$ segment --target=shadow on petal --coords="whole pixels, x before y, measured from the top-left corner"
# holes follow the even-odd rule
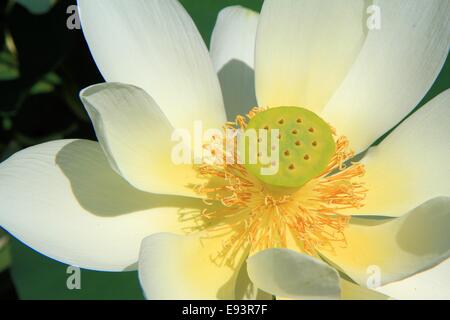
[[[400,248],[406,252],[419,256],[427,256],[442,255],[445,251],[449,257],[450,251],[450,235],[448,231],[450,224],[450,197],[442,197],[431,200],[415,209],[414,213],[403,218],[402,225],[400,226],[396,236],[396,240]]]
[[[239,60],[233,59],[224,66],[218,73],[218,75],[222,91],[228,120],[234,121],[237,115],[245,115],[253,107],[257,106],[257,103],[255,89],[255,75],[254,70],[245,63]]]
[[[202,208],[204,205],[201,200],[185,197],[175,196],[159,195],[143,192],[134,188],[124,179],[116,173],[105,169],[110,167],[105,156],[92,157],[88,158],[83,153],[86,149],[86,144],[81,141],[75,141],[63,147],[56,157],[56,163],[70,182],[73,193],[80,205],[86,210],[93,214],[103,217],[113,217],[154,208],[165,207],[171,207],[195,209]],[[97,148],[92,148],[91,152],[102,152]],[[94,164],[92,159],[100,159]],[[80,167],[85,170],[79,170]]]

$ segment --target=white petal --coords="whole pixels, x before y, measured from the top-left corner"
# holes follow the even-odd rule
[[[346,1],[344,6],[340,0],[317,1],[313,0],[266,0],[261,14],[257,37],[255,69],[256,73],[256,89],[259,105],[263,107],[290,106],[305,107],[317,113],[323,108],[342,81],[356,58],[365,38],[364,20],[365,14],[365,1],[361,0]]]
[[[287,298],[302,299],[339,299],[340,295],[339,275],[335,270],[325,263],[319,260],[292,250],[284,249],[270,249],[262,251],[251,257],[247,261],[247,267],[250,279],[259,288],[274,295]]]
[[[347,245],[342,247],[335,246],[335,252],[320,252],[323,256],[343,271],[361,286],[376,287],[406,278],[435,266],[449,257],[450,253],[450,235],[448,231],[450,226],[450,197],[431,200],[406,214],[402,218],[388,219],[369,219],[353,218],[350,224],[344,231]]]
[[[407,300],[450,300],[450,260],[446,260],[446,261],[435,267],[427,271],[423,272],[401,281],[392,283],[377,289],[378,291],[388,295],[396,299]]]
[[[215,69],[218,75],[221,86],[228,118],[231,121],[235,120],[236,116],[247,114],[251,108],[257,105],[255,91],[254,60],[254,56],[256,36],[259,14],[253,11],[240,6],[234,6],[223,9],[220,13],[213,32],[211,40],[211,55]]]
[[[371,149],[363,160],[366,167],[366,174],[364,178],[368,192],[364,207],[356,211],[352,211],[352,215],[361,214],[395,216],[399,216],[428,200],[440,196],[450,196],[450,172],[449,168],[450,158],[450,90],[447,90],[415,113],[402,124],[376,148]]]
[[[346,135],[349,139],[353,148],[358,152],[365,150],[382,135],[396,125],[416,107],[430,88],[438,75],[446,59],[450,46],[450,20],[447,15],[450,10],[450,2],[445,0],[432,0],[428,1],[416,0],[405,1],[401,0],[377,0],[374,4],[381,9],[381,29],[370,31],[359,56],[348,75],[325,109],[323,116],[337,129],[338,133]]]
[[[30,148],[20,152],[0,164],[0,225],[16,237],[34,249],[52,258],[68,264],[96,270],[117,271],[134,269],[138,257],[140,242],[148,235],[159,232],[180,232],[181,227],[179,221],[180,208],[198,208],[202,205],[196,200],[176,197],[158,196],[141,192],[131,186],[111,169],[98,143],[84,140],[67,140],[52,142]]]
[[[189,186],[196,181],[196,174],[191,165],[176,165],[172,158],[172,148],[176,144],[171,142],[173,128],[152,98],[143,90],[132,86],[112,83],[91,86],[81,92],[81,98],[94,124],[97,136],[113,167],[136,188],[149,192],[161,194],[171,194],[195,196],[194,192]]]
[[[263,291],[254,284],[249,277],[248,272],[247,263],[245,262],[240,268],[238,276],[236,280],[235,295],[235,300],[273,300],[274,296],[273,295]]]
[[[182,236],[166,233],[149,236],[142,243],[139,261],[139,278],[147,298],[154,300],[165,300],[234,299],[236,279],[241,262],[237,263],[237,267],[233,268],[219,263],[215,258],[222,247],[220,239],[211,239],[203,238],[199,235]]]
[[[129,1],[117,0],[78,0],[81,20],[85,36],[98,67],[108,82],[120,82],[135,85],[144,89],[153,97],[176,128],[191,128],[193,121],[203,120],[205,125],[220,128],[226,119],[219,84],[206,47],[195,25],[183,7],[175,0],[154,0],[150,1],[140,0]]]
[[[360,286],[351,282],[347,280],[341,279],[341,293],[342,291],[341,298],[343,300],[390,300],[390,297],[376,291],[368,289],[368,288]]]

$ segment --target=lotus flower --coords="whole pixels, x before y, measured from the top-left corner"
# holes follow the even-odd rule
[[[0,224],[18,239],[45,255],[68,264],[96,270],[119,271],[139,270],[141,284],[148,299],[224,299],[285,298],[289,299],[384,298],[383,294],[367,289],[373,268],[378,269],[380,286],[399,281],[398,285],[384,291],[395,298],[409,297],[412,285],[418,297],[450,297],[447,279],[450,242],[450,91],[445,91],[408,118],[435,81],[449,53],[450,3],[445,0],[374,0],[381,13],[381,29],[367,30],[367,1],[266,0],[261,15],[240,7],[225,8],[220,14],[212,38],[210,54],[190,17],[177,0],[78,0],[83,30],[97,65],[107,82],[84,89],[80,95],[94,126],[99,141],[71,140],[53,141],[18,152],[0,165]],[[291,131],[304,136],[295,145],[314,152],[297,158],[283,172],[302,178],[306,173],[314,175],[296,188],[271,188],[243,164],[174,164],[172,133],[179,128],[192,129],[194,121],[202,121],[204,128],[245,127],[256,124],[255,117],[275,121],[288,108],[278,124],[307,125],[311,135],[311,145],[303,146],[308,132]],[[333,153],[327,159],[319,149],[327,133],[334,138],[329,145]],[[376,147],[370,146],[399,123],[403,122]],[[439,265],[439,272],[426,275],[416,274]],[[319,172],[309,164],[327,160]]]

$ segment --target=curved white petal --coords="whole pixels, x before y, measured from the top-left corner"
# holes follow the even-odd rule
[[[182,232],[179,220],[180,208],[200,209],[201,205],[198,200],[176,197],[158,196],[142,192],[132,187],[111,169],[98,143],[84,140],[66,140],[52,142],[30,148],[20,152],[0,164],[0,225],[16,237],[34,249],[52,258],[68,264],[96,270],[119,271],[134,269],[138,257],[140,242],[148,235],[159,232]]]
[[[167,116],[174,127],[181,128],[191,128],[194,120],[203,120],[205,125],[220,129],[226,119],[219,84],[206,47],[195,25],[183,7],[175,0],[154,0],[150,1],[140,0],[127,1],[119,0],[78,0],[80,15],[84,33],[98,67],[108,82],[120,82],[135,85],[144,89],[152,96]]]
[[[383,294],[379,292],[360,286],[349,281],[341,278],[341,299],[344,300],[390,300],[390,297]]]
[[[344,78],[357,56],[365,38],[365,27],[364,22],[366,1],[362,0],[345,1],[345,6],[338,0],[317,1],[313,0],[265,0],[258,27],[255,65],[257,97],[260,107],[293,106],[305,107],[317,113],[321,111]]]
[[[428,200],[440,196],[450,196],[450,172],[449,168],[450,160],[450,90],[447,90],[415,113],[403,123],[377,147],[370,150],[363,160],[366,168],[366,174],[363,178],[368,190],[365,206],[357,211],[351,211],[352,215],[361,214],[395,216],[399,216]]]
[[[248,272],[247,262],[242,264],[240,269],[236,280],[235,293],[235,300],[273,300],[274,296],[272,294],[265,292],[259,288],[253,283],[249,277]]]
[[[93,122],[97,136],[112,166],[136,188],[149,192],[161,194],[171,194],[195,196],[191,186],[196,181],[196,173],[190,164],[175,164],[172,158],[172,149],[176,145],[171,140],[174,129],[151,97],[141,89],[128,85],[109,83],[92,86],[82,91],[80,96]]]
[[[231,121],[235,120],[236,116],[247,114],[251,108],[257,105],[255,90],[254,61],[256,34],[259,16],[259,14],[253,11],[240,6],[234,6],[223,9],[220,13],[213,32],[211,40],[211,48],[210,52],[214,67],[218,75],[221,86],[228,119]]]
[[[406,279],[386,285],[377,289],[377,291],[388,295],[396,299],[403,300],[450,300],[450,260],[446,260],[446,261],[435,267],[427,271],[418,274]]]
[[[299,299],[339,299],[340,295],[339,275],[335,270],[325,263],[319,260],[292,250],[286,249],[269,249],[260,252],[254,255],[247,260],[247,267],[250,279],[257,287],[265,291],[280,297]]]
[[[432,0],[428,1],[416,0],[405,1],[401,0],[376,0],[374,5],[380,7],[381,30],[370,30],[360,54],[348,75],[325,109],[323,116],[337,129],[338,133],[346,135],[349,139],[353,148],[358,152],[365,150],[378,138],[397,124],[415,108],[431,87],[445,62],[450,46],[450,20],[447,15],[450,10],[450,2],[445,0]]]
[[[344,247],[336,246],[334,252],[320,252],[324,257],[342,270],[361,286],[376,287],[406,278],[435,266],[448,258],[450,254],[450,235],[448,231],[450,226],[450,196],[431,200],[416,208],[400,218],[390,219],[369,219],[353,218],[350,224],[344,231],[347,243]]]
[[[222,247],[221,239],[204,238],[200,235],[181,236],[167,233],[163,233],[150,236],[143,241],[139,260],[139,278],[147,299],[156,300],[191,300],[234,299],[236,280],[238,273],[238,267],[243,263],[238,261],[235,268],[221,263],[216,259]]]

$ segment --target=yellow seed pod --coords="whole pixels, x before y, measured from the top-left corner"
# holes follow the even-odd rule
[[[323,173],[336,151],[336,145],[331,128],[326,122],[314,113],[306,109],[298,107],[277,107],[258,113],[250,120],[246,129],[246,133],[250,130],[254,130],[258,136],[257,160],[255,164],[245,160],[245,167],[250,173],[269,186],[292,188],[299,188],[312,179]],[[251,152],[256,151],[246,143],[245,150],[248,160]],[[278,143],[274,143],[274,139],[278,139]],[[271,163],[266,163],[269,158]]]

